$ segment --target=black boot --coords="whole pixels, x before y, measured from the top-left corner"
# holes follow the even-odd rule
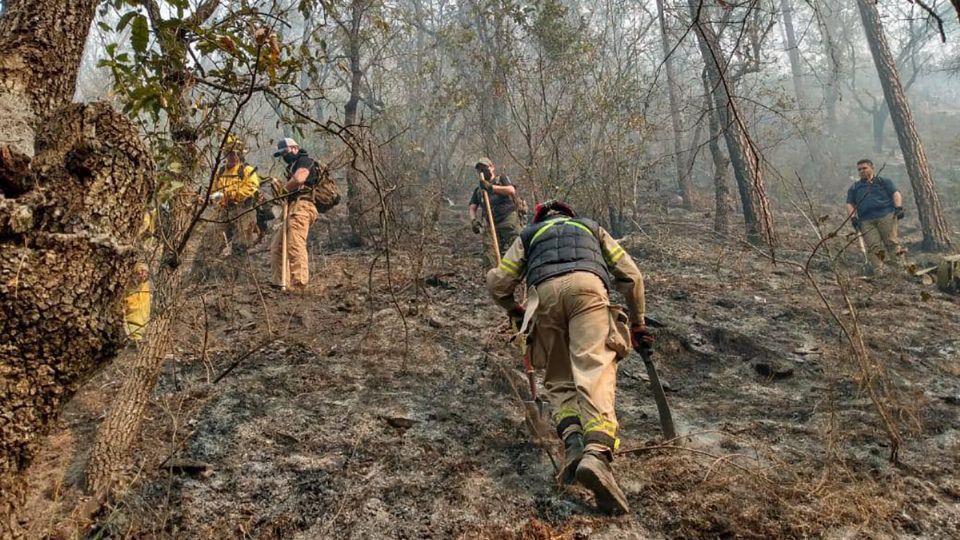
[[[583,435],[579,432],[574,432],[567,436],[564,442],[565,451],[563,463],[557,476],[557,480],[563,485],[569,485],[574,483],[576,479],[576,471],[582,457],[584,448]]]
[[[609,514],[621,514],[629,512],[629,507],[625,496],[619,487],[614,477],[610,463],[610,457],[607,453],[590,450],[584,453],[576,470],[576,480],[593,492],[599,509]]]

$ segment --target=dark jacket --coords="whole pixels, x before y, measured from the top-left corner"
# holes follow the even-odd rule
[[[296,192],[290,195],[290,200],[295,200],[304,197],[310,197],[310,189],[318,183],[318,173],[315,164],[315,160],[308,155],[307,151],[300,149],[296,160],[287,164],[286,171],[286,176],[288,181],[298,169],[305,168],[309,170],[309,174],[303,186]]]

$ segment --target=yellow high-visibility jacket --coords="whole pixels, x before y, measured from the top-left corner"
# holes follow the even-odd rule
[[[228,204],[232,203],[239,204],[244,202],[257,193],[260,185],[260,181],[255,167],[240,163],[233,167],[224,169],[218,177],[214,187],[214,191],[222,191],[224,195],[223,203]],[[242,175],[240,171],[241,167],[243,168]]]
[[[150,281],[146,280],[126,296],[124,304],[124,317],[125,329],[128,339],[135,341],[141,341],[145,332],[145,328],[150,319],[151,309],[151,299],[152,293]]]

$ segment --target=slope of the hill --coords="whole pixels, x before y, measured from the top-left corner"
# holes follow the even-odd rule
[[[865,332],[871,358],[889,394],[885,402],[904,441],[898,466],[888,463],[889,443],[845,339],[803,274],[688,224],[650,225],[623,241],[647,276],[649,310],[669,326],[660,332],[657,357],[683,440],[661,443],[656,411],[638,358],[622,362],[617,393],[624,448],[614,464],[634,511],[612,519],[595,513],[586,491],[555,487],[549,458],[529,442],[518,397],[525,394],[516,351],[509,343],[503,319],[483,291],[479,244],[448,209],[442,235],[435,232],[417,277],[410,255],[393,254],[389,279],[385,259],[364,251],[327,249],[315,263],[315,276],[306,292],[297,296],[260,289],[249,276],[266,279],[265,255],[255,253],[240,280],[198,287],[195,301],[184,307],[178,345],[155,396],[131,474],[133,488],[108,513],[98,516],[96,533],[122,537],[237,538],[580,538],[886,536],[948,538],[960,529],[960,325],[955,299],[901,278],[850,282],[848,293]],[[34,525],[37,535],[70,529],[63,494],[78,477],[79,452],[114,384],[106,375],[95,381],[74,401],[35,475],[33,508],[53,508],[51,517]],[[822,268],[817,276],[831,305],[846,321],[850,311]]]

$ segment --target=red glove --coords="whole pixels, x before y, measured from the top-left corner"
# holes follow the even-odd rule
[[[654,337],[645,325],[641,324],[632,325],[631,331],[632,345],[635,351],[639,353],[648,352],[652,351],[652,346],[654,342]]]

